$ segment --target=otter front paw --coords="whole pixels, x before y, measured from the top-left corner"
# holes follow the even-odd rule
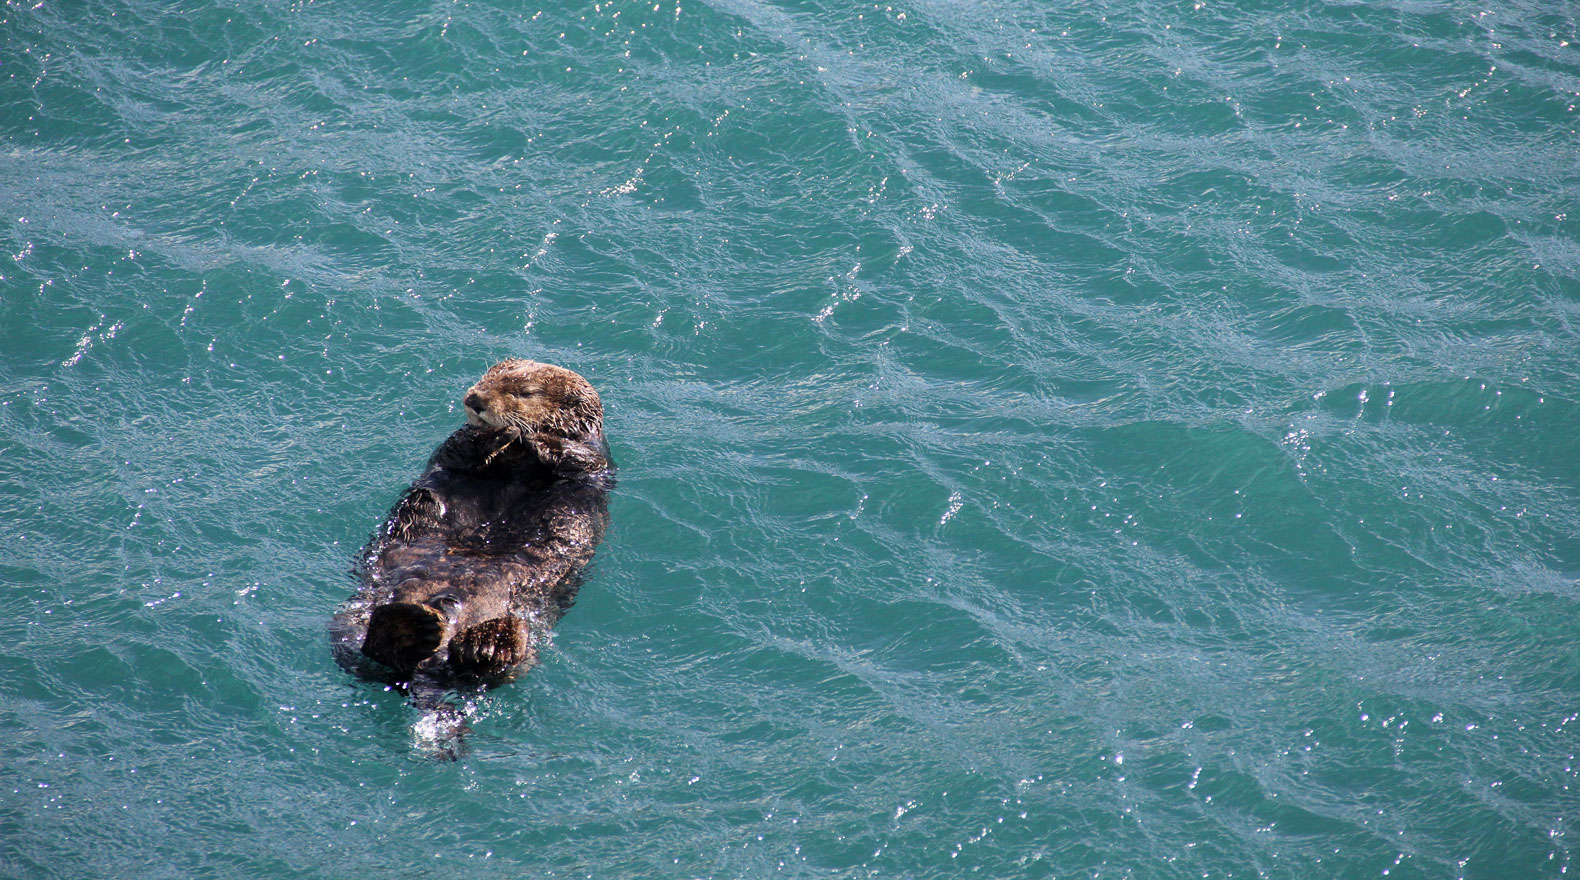
[[[452,639],[449,646],[449,664],[458,672],[482,675],[500,672],[516,665],[535,660],[535,650],[530,643],[525,622],[517,617],[507,615],[482,622],[459,632]]]
[[[388,528],[389,534],[397,540],[407,542],[416,540],[423,534],[430,533],[443,522],[448,507],[432,489],[424,487],[415,487],[396,506],[390,517]]]
[[[587,443],[546,433],[539,433],[532,436],[530,441],[538,460],[565,475],[599,472],[608,468],[610,463],[603,454]]]

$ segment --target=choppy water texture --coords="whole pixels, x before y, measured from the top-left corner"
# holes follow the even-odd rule
[[[1094,4],[736,0],[633,2],[63,2],[6,2],[0,21],[0,427],[0,875],[22,877],[991,877],[1548,878],[1571,868],[1580,795],[1580,12],[1573,4],[1100,0]],[[418,710],[334,667],[325,632],[357,550],[433,447],[460,422],[459,394],[490,362],[523,355],[576,368],[601,388],[620,474],[610,536],[539,669],[505,689],[457,697],[471,714],[470,753],[454,764],[428,758]]]

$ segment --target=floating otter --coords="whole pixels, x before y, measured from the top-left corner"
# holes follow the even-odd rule
[[[341,664],[408,689],[420,683],[432,690],[457,682],[505,680],[536,661],[536,644],[568,607],[607,524],[607,495],[615,469],[602,430],[602,407],[598,394],[583,377],[565,368],[514,358],[493,366],[463,397],[467,422],[437,448],[423,473],[403,495],[361,555],[357,569],[363,588],[335,617],[331,632]],[[384,672],[367,668],[373,660]]]

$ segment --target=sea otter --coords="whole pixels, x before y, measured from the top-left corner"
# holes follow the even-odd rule
[[[603,432],[601,399],[584,377],[562,367],[514,358],[490,368],[463,396],[467,422],[437,448],[422,475],[404,493],[362,553],[356,568],[362,589],[336,616],[332,630],[337,655],[344,665],[411,689],[416,684],[442,688],[456,682],[504,680],[535,662],[537,641],[557,622],[579,587],[579,576],[603,536],[607,523],[607,496],[615,470]]]

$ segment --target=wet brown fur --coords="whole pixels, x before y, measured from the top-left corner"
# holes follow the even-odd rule
[[[405,685],[419,678],[443,683],[460,678],[500,679],[533,664],[537,644],[573,599],[582,572],[608,525],[606,499],[614,471],[602,430],[602,404],[595,390],[577,373],[551,365],[513,358],[492,367],[463,397],[469,422],[440,444],[419,479],[408,489],[364,551],[359,571],[363,589],[335,618],[334,639],[341,662],[376,676],[381,668]],[[363,657],[378,664],[369,671]]]

